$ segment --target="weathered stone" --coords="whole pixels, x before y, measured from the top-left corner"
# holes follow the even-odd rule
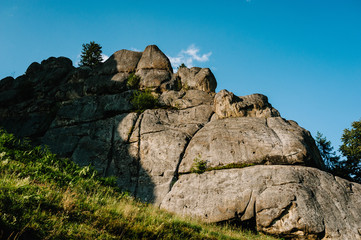
[[[12,89],[11,88],[13,83],[15,79],[11,76],[7,76],[9,77],[6,77],[0,80],[0,92],[1,90],[3,94],[6,90]]]
[[[116,52],[107,59],[98,71],[98,74],[110,75],[122,72],[127,73],[135,72],[138,63],[142,56],[142,53],[123,49],[123,50],[118,51]]]
[[[184,67],[180,67],[177,72],[177,74],[180,78],[182,83],[183,88],[188,89],[192,89],[197,87],[196,82],[194,81],[196,74],[202,69],[198,67],[193,67],[189,69],[190,68]]]
[[[162,94],[159,99],[159,102],[163,105],[167,106],[171,106],[177,109],[183,109],[196,106],[205,104],[206,105],[211,105],[213,102],[213,97],[211,93],[209,93],[199,90],[191,90],[185,91],[181,90],[183,91],[169,91],[162,93]]]
[[[226,118],[231,117],[276,117],[280,116],[279,112],[275,109],[272,106],[268,101],[267,97],[261,94],[254,94],[246,96],[240,97],[235,96],[234,94],[226,90],[222,90],[216,94],[214,100],[215,112],[217,115],[218,119]]]
[[[43,66],[44,70],[55,69],[63,68],[66,69],[71,70],[74,68],[72,62],[69,58],[63,57],[50,57],[47,59],[42,61],[41,64]]]
[[[6,91],[0,92],[0,106],[6,107],[7,105],[8,107],[9,102],[13,101],[17,97],[18,91],[14,89],[11,89]]]
[[[231,169],[207,172],[200,174],[192,174],[182,175],[162,202],[161,208],[184,215],[200,218],[208,222],[241,221],[254,219],[257,230],[282,236],[305,239],[361,239],[357,230],[361,225],[360,218],[361,212],[360,203],[361,185],[344,180],[322,171],[313,168],[298,166],[254,166],[241,169]]]
[[[217,83],[215,78],[213,74],[209,68],[202,68],[196,75],[194,81],[195,79],[196,85],[198,90],[200,90],[208,92],[214,92],[217,86]]]
[[[113,141],[113,149],[112,154],[109,158],[111,162],[110,163],[107,173],[109,175],[117,176],[117,182],[119,187],[134,194],[136,189],[138,178],[140,165],[139,164],[139,158],[138,154],[139,150],[138,142],[131,142],[130,137],[134,131],[134,126],[138,118],[138,114],[133,113],[119,115],[115,119],[115,125]]]
[[[177,91],[181,90],[182,86],[180,78],[175,74],[172,74],[172,76],[170,80],[168,81],[162,82],[161,87],[160,85],[160,90],[161,92],[165,92],[174,90]]]
[[[162,84],[162,83],[169,82],[172,76],[171,72],[167,71],[168,70],[156,69],[139,69],[136,74],[136,75],[140,77],[140,81],[139,85],[140,89],[151,89],[158,90]]]
[[[67,81],[67,82],[72,83],[84,82],[89,76],[92,70],[90,67],[86,66],[81,66],[83,67],[76,68],[71,75]]]
[[[154,45],[149,45],[145,49],[139,62],[137,68],[136,75],[140,77],[140,84],[139,82],[140,89],[145,89],[149,88],[155,90],[159,90],[162,83],[170,81],[172,77],[173,70],[169,60],[164,53],[160,51],[158,47]]]
[[[126,85],[129,74],[127,73],[117,73],[119,74],[111,75],[98,75],[92,76],[88,78],[84,81],[84,93],[87,95],[97,95],[114,94],[123,92],[128,90]]]
[[[208,105],[203,105],[185,110],[148,110],[144,112],[140,118],[141,122],[139,124],[140,129],[139,138],[140,163],[142,167],[140,172],[137,192],[137,196],[144,200],[158,204],[168,192],[170,190],[173,179],[177,174],[177,169],[189,140],[208,120],[212,113],[212,108]]]
[[[217,83],[215,78],[213,74],[210,70],[209,68],[202,68],[194,67],[190,68],[182,67],[178,69],[177,75],[180,77],[183,89],[187,90],[190,89],[195,89],[204,91],[209,92],[214,92],[217,86]]]
[[[129,164],[129,160],[132,156],[132,152],[127,149],[129,137],[131,133],[137,117],[136,113],[124,114],[102,120],[103,119],[85,123],[78,123],[78,125],[57,127],[49,129],[43,139],[44,142],[48,142],[52,151],[63,156],[69,157],[81,166],[93,165],[103,176],[112,176],[117,175],[119,184],[124,190],[133,191],[136,181],[133,180],[133,186],[131,183],[131,178],[137,175],[138,167],[135,161]]]
[[[296,124],[284,120],[279,118],[232,118],[217,120],[211,122],[207,124],[193,137],[188,146],[183,160],[179,169],[180,172],[189,172],[193,165],[196,158],[207,161],[207,167],[222,167],[232,164],[296,164],[314,166],[321,168],[323,167],[319,154],[315,148],[315,144],[312,138],[308,132]]]
[[[52,124],[52,127],[56,127],[72,125],[111,117],[115,115],[130,111],[132,107],[130,100],[133,94],[132,91],[129,91],[118,94],[99,96],[88,96],[70,101],[62,103],[62,105],[58,112],[56,117]]]
[[[155,45],[150,45],[145,48],[137,67],[137,71],[138,71],[142,69],[152,69],[163,70],[167,71],[171,73],[173,72],[173,69],[169,60],[165,54]]]
[[[82,166],[92,164],[103,176],[116,176],[118,186],[143,200],[182,214],[197,216],[211,222],[236,221],[251,223],[260,231],[292,238],[311,239],[360,239],[361,226],[360,219],[361,190],[360,185],[349,182],[308,166],[325,169],[317,148],[309,132],[298,126],[296,122],[280,119],[278,111],[270,105],[266,96],[259,94],[237,97],[224,89],[215,95],[216,81],[210,70],[203,68],[181,68],[174,75],[168,58],[155,46],[148,46],[143,53],[122,50],[113,54],[108,61],[93,70],[87,67],[74,68],[70,60],[64,57],[56,58],[52,57],[40,63],[31,64],[24,75],[17,78],[8,77],[0,81],[0,125],[20,137],[30,137],[34,142],[49,145],[52,151],[63,157],[68,157]],[[134,90],[128,90],[127,82],[131,72],[140,77],[139,89],[151,89],[157,92],[162,109],[149,109],[141,113],[131,113]],[[195,159],[206,160],[208,172],[198,175],[189,173]],[[242,166],[242,164],[270,164],[274,166],[255,166],[242,169],[228,169]],[[218,167],[216,171],[208,171],[212,167]],[[273,165],[301,165],[305,166],[279,166]]]
[[[43,66],[37,62],[33,62],[27,69],[26,71],[26,75],[31,75],[36,74],[43,70]]]

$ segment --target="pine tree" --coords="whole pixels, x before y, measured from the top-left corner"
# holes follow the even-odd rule
[[[336,151],[335,153],[333,146],[330,144],[332,143],[325,138],[322,133],[318,132],[317,132],[315,140],[321,156],[327,168],[332,171],[334,169],[338,167],[338,163],[340,159],[340,157],[336,155]]]
[[[96,67],[98,65],[102,62],[102,53],[101,46],[93,41],[89,42],[91,43],[84,44],[82,45],[83,49],[81,55],[81,59],[79,65],[80,66],[88,66],[92,68]]]

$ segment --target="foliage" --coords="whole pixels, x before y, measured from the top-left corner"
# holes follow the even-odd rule
[[[251,163],[231,163],[226,165],[220,166],[207,168],[206,171],[219,170],[225,169],[242,168],[248,167],[256,165],[257,164]]]
[[[132,98],[131,103],[136,110],[140,112],[142,112],[147,109],[152,109],[158,106],[158,99],[152,95],[151,91],[150,90],[146,90],[144,91],[135,91]]]
[[[101,63],[103,59],[102,58],[102,47],[98,44],[93,41],[90,42],[82,45],[83,48],[81,54],[81,59],[79,65],[80,66],[87,66],[92,68],[95,67]]]
[[[207,162],[206,160],[202,160],[200,155],[198,155],[198,156],[194,158],[193,163],[193,167],[192,165],[191,171],[192,173],[196,173],[200,174],[206,171],[207,167]]]
[[[12,135],[0,129],[0,239],[121,239],[275,239],[262,235],[257,235],[227,226],[223,227],[201,223],[178,217],[147,204],[138,201],[113,186],[114,180],[101,178],[91,167],[81,168],[68,159],[62,159],[51,153],[48,149],[40,147],[31,147],[28,141],[19,141]]]
[[[132,73],[128,76],[127,83],[127,87],[130,89],[137,89],[139,87],[140,77],[136,75],[134,74],[136,73]]]
[[[346,159],[343,164],[343,167],[348,176],[353,180],[357,182],[361,182],[361,120],[352,123],[352,129],[345,129],[341,139],[343,143],[340,147],[340,150],[342,154]]]
[[[332,170],[336,168],[338,163],[340,159],[340,157],[336,155],[336,152],[332,149],[334,149],[330,141],[327,140],[325,136],[323,136],[323,134],[319,132],[317,132],[315,140],[320,153],[321,157],[324,162],[327,169]]]
[[[207,167],[207,161],[201,159],[201,155],[199,154],[198,156],[194,158],[192,168],[191,166],[190,172],[192,173],[196,173],[201,174],[207,171],[218,170],[228,169],[239,168],[243,168],[253,166],[257,164],[251,163],[232,163],[220,166],[212,167]]]

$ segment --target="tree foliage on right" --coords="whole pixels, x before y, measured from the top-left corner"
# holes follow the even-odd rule
[[[326,139],[321,133],[317,132],[315,140],[321,156],[329,172],[333,174],[344,178],[353,181],[361,183],[361,120],[352,123],[352,129],[345,129],[341,139],[343,144],[341,145],[339,149],[342,154],[344,158],[342,159],[336,153],[333,149],[331,142]]]
[[[344,161],[344,169],[349,176],[356,182],[361,182],[361,120],[352,123],[352,129],[345,129],[341,139],[343,143],[340,147],[341,154],[346,158]]]
[[[81,53],[81,59],[79,65],[80,66],[87,66],[93,68],[100,64],[102,61],[103,60],[102,55],[102,47],[98,44],[93,41],[89,42],[91,43],[87,43],[82,45],[83,49]]]

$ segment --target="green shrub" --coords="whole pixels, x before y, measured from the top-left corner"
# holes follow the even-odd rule
[[[225,169],[242,168],[248,167],[256,165],[257,164],[251,163],[231,163],[223,166],[219,166],[215,167],[207,168],[206,171],[219,170]]]
[[[202,160],[200,155],[198,155],[198,156],[194,158],[193,163],[193,167],[192,165],[191,171],[192,173],[196,173],[200,174],[206,171],[207,167],[207,161],[203,160]]]
[[[158,99],[152,95],[152,93],[148,90],[144,90],[146,91],[135,91],[132,98],[131,103],[136,110],[142,112],[147,109],[152,109],[158,106]]]
[[[128,76],[127,83],[127,87],[130,89],[138,89],[139,87],[140,77],[136,75],[134,74],[136,73],[132,73]]]

